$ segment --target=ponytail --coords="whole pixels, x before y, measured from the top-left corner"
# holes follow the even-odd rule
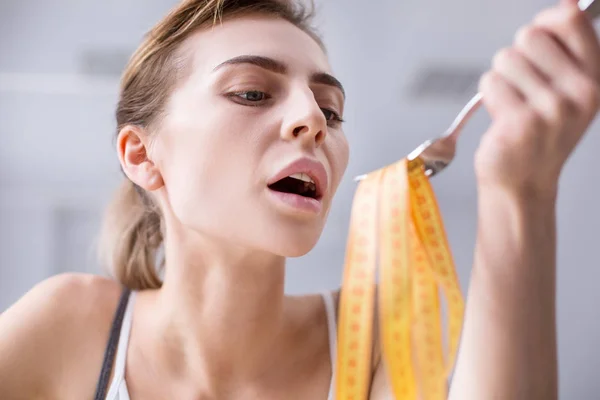
[[[157,267],[162,267],[163,261],[160,266],[157,259],[158,250],[163,241],[160,212],[146,193],[129,180],[125,179],[107,210],[100,238],[99,253],[102,264],[110,269],[115,278],[131,290],[155,289],[160,287],[162,283],[159,277]]]

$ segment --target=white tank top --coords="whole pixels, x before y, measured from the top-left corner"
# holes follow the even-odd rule
[[[115,360],[114,369],[114,375],[110,385],[106,396],[106,400],[130,400],[125,377],[125,372],[126,358],[132,322],[133,310],[133,306],[136,292],[131,292],[123,319]],[[328,331],[330,355],[332,370],[334,370],[336,360],[337,338],[337,327],[334,300],[331,292],[323,292],[322,295],[325,306],[328,324]],[[333,396],[335,377],[332,376],[327,400],[333,400]]]

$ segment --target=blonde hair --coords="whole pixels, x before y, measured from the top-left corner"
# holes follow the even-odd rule
[[[117,133],[124,127],[129,125],[148,128],[160,121],[166,101],[176,85],[184,76],[188,63],[180,45],[193,33],[223,20],[255,14],[287,20],[307,33],[323,47],[322,42],[310,24],[314,10],[314,4],[308,9],[297,3],[282,0],[186,0],[176,6],[169,14],[147,33],[142,43],[132,56],[122,76],[120,98],[116,112]],[[135,290],[160,288],[159,268],[164,267],[164,259],[158,260],[159,250],[165,234],[160,211],[148,193],[126,178],[107,210],[100,238],[99,254],[103,265],[110,269],[115,278],[128,288]]]

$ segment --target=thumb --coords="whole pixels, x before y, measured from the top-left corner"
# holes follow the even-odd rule
[[[560,5],[576,5],[580,2],[577,0],[560,0]],[[587,0],[588,1],[591,3],[594,0]],[[582,1],[586,1],[586,0],[582,0]]]

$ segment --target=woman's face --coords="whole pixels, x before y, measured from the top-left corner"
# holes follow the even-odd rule
[[[191,62],[190,72],[173,93],[166,107],[166,115],[152,144],[150,156],[162,175],[164,186],[159,192],[160,202],[170,208],[177,222],[187,229],[241,246],[266,251],[285,256],[302,256],[315,245],[323,229],[334,195],[348,162],[348,145],[339,119],[343,116],[344,94],[338,82],[332,77],[328,59],[318,44],[310,36],[287,21],[260,17],[247,17],[227,21],[213,29],[206,29],[192,36],[184,45]]]

